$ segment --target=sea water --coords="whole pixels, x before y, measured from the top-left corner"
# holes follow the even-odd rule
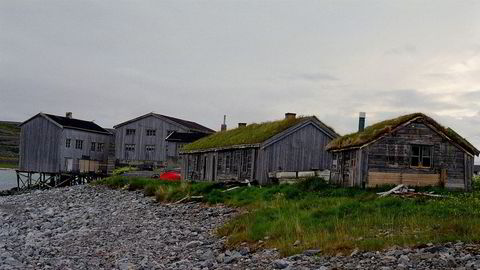
[[[17,187],[17,181],[16,174],[15,170],[0,170],[0,190],[5,190],[10,189],[14,187]]]

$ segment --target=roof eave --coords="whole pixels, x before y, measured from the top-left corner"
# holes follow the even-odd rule
[[[261,145],[261,143],[257,143],[255,144],[250,144],[236,145],[223,147],[209,148],[202,149],[186,150],[182,150],[181,149],[180,154],[190,154],[206,152],[212,152],[228,150],[235,149],[255,148],[259,148]]]

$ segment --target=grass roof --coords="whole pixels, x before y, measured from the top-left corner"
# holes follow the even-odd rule
[[[364,131],[350,134],[340,137],[334,140],[327,145],[327,150],[335,150],[347,148],[359,147],[376,139],[391,131],[401,125],[409,121],[418,117],[422,117],[440,131],[442,132],[457,143],[474,154],[478,155],[479,151],[471,144],[452,129],[444,127],[428,116],[422,113],[415,113],[411,114],[405,115],[399,117],[379,122],[370,126],[366,127]]]
[[[250,124],[244,127],[241,127],[225,131],[218,132],[191,143],[184,146],[183,151],[192,151],[213,148],[219,148],[244,145],[256,144],[261,143],[281,132],[299,123],[306,121],[313,117],[299,117],[292,119],[286,119],[275,121],[261,123],[257,124],[257,123]]]

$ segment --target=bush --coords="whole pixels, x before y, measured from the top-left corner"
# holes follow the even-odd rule
[[[132,171],[136,171],[138,169],[136,168],[131,166],[127,166],[125,167],[115,168],[117,169],[113,170],[112,175],[115,176],[119,176],[124,174],[125,173]]]

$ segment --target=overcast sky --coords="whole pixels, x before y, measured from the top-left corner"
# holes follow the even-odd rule
[[[401,114],[420,111],[455,129],[480,148],[480,1],[260,1],[105,1],[48,1],[0,0],[0,119],[22,121],[41,111],[58,115],[72,110],[74,117],[91,120],[106,127],[152,111],[198,122],[214,129],[219,129],[224,113],[230,128],[238,122],[260,122],[282,118],[285,112],[295,112],[302,115],[315,115],[342,134],[355,131],[359,111],[367,111],[367,124]]]

